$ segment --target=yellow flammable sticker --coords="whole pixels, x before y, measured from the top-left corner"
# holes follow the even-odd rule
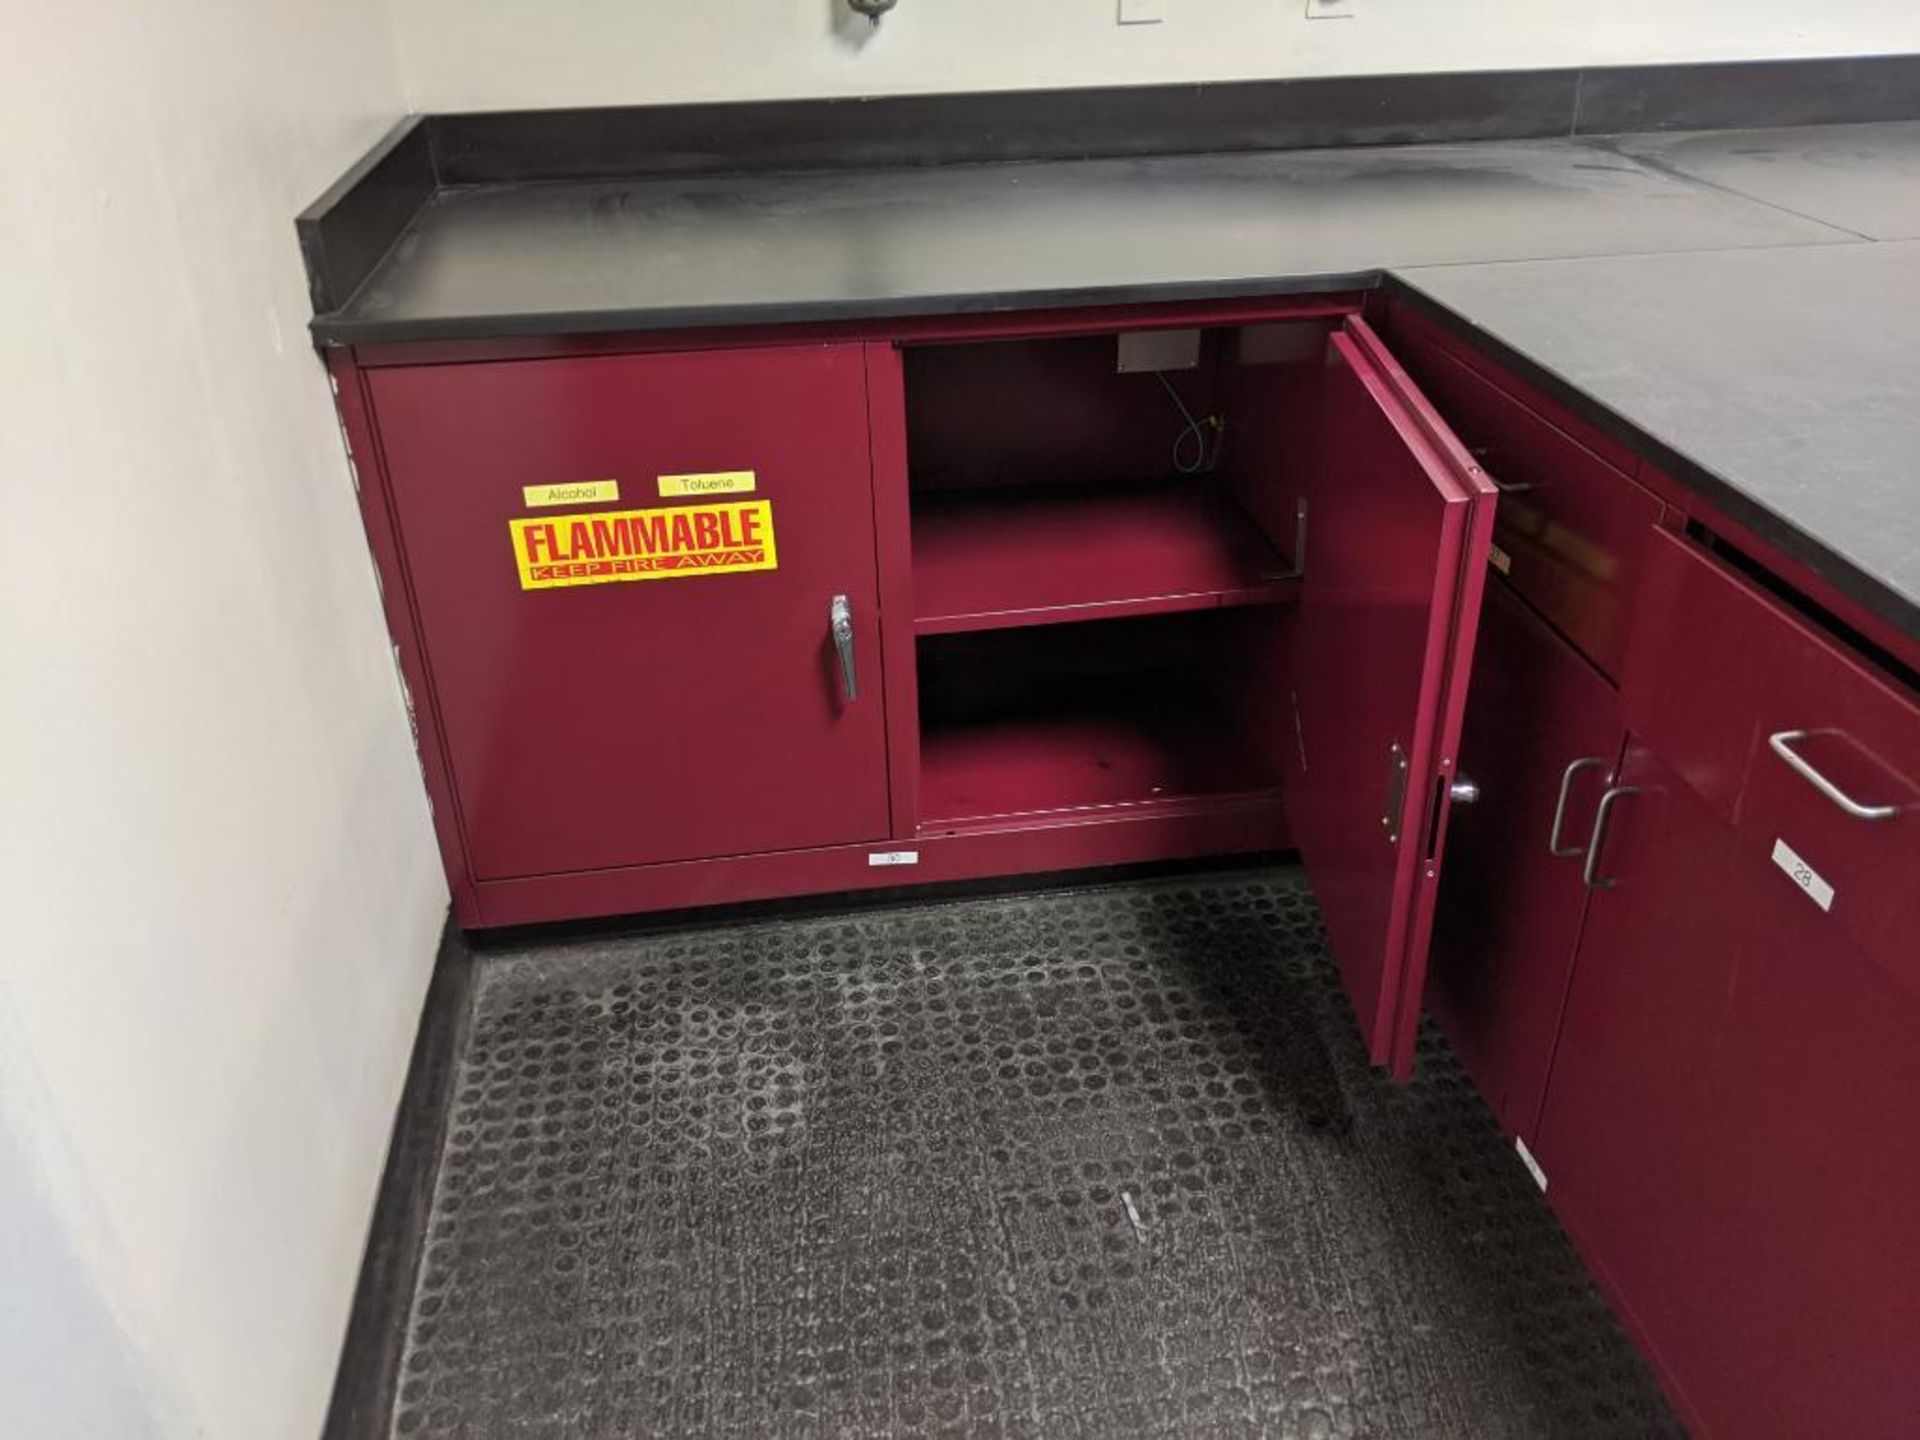
[[[756,491],[756,473],[750,470],[738,471],[664,475],[658,477],[659,495],[664,498],[750,492]]]
[[[608,502],[619,500],[619,489],[617,480],[607,479],[527,486],[523,487],[524,504],[530,508]]]
[[[757,500],[590,514],[571,517],[512,519],[509,523],[521,586],[524,590],[777,569],[777,559],[771,501]]]

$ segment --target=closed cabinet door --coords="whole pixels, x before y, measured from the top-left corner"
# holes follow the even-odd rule
[[[887,793],[865,373],[860,346],[816,346],[390,368],[374,372],[370,386],[471,868],[483,880],[867,841],[887,834]]]
[[[1458,754],[1458,743],[1491,532],[1493,487],[1364,323],[1355,318],[1331,337],[1321,381],[1318,447],[1301,486],[1308,517],[1305,564],[1291,664],[1295,737],[1285,762],[1289,824],[1319,903],[1329,940],[1374,1062],[1409,1073]]]
[[[1427,1001],[1481,1092],[1508,1132],[1533,1142],[1588,892],[1582,882],[1583,859],[1597,801],[1612,778],[1624,740],[1616,694],[1596,670],[1504,586],[1492,584],[1484,606],[1461,747],[1461,770],[1479,789],[1475,803],[1455,809],[1448,844],[1447,875],[1439,893]]]
[[[1591,850],[1598,865],[1536,1146],[1554,1203],[1641,1333],[1699,1434],[1719,1440],[1773,1440],[1818,1435],[1880,1440],[1913,1435],[1920,1406],[1920,950],[1920,699],[1685,536],[1655,537],[1621,696],[1634,738]]]
[[[1536,1146],[1552,1201],[1635,1327],[1697,1433],[1712,1440],[1787,1440],[1818,1435],[1880,1440],[1912,1436],[1920,1407],[1920,1178],[1920,992],[1849,940],[1799,880],[1739,843],[1733,827],[1661,760],[1638,745],[1630,750],[1602,845],[1601,881],[1588,916]]]

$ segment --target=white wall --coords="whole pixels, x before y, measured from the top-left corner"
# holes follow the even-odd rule
[[[0,1435],[27,1437],[97,1436],[114,1440],[159,1440],[184,1428],[185,1416],[168,1413],[166,1400],[142,1371],[142,1356],[127,1342],[83,1262],[72,1250],[69,1224],[53,1211],[20,1138],[0,1112],[0,1253],[0,1276],[5,1276],[0,1302]]]
[[[877,30],[847,16],[842,0],[393,0],[403,71],[412,108],[425,111],[1088,85],[1238,78],[1920,51],[1920,7],[1911,0],[1430,0],[1338,0],[1350,18],[1307,19],[1307,0],[1165,0],[1168,19],[1157,25],[1116,26],[1116,0],[901,0]]]
[[[0,53],[0,917],[0,1231],[29,1238],[34,1259],[1,1275],[0,1433],[25,1437],[151,1435],[311,1440],[319,1426],[445,898],[324,376],[302,330],[308,311],[291,217],[404,109],[382,0],[75,0],[33,5],[8,4]]]

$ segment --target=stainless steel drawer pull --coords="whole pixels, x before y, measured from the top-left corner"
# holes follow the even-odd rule
[[[1556,858],[1576,858],[1587,852],[1584,846],[1563,846],[1561,839],[1574,778],[1583,771],[1596,768],[1605,769],[1608,763],[1603,757],[1580,757],[1569,763],[1563,772],[1551,825],[1549,839],[1549,854]]]
[[[1822,794],[1848,815],[1861,820],[1878,821],[1894,818],[1899,812],[1898,805],[1865,805],[1851,798],[1792,748],[1793,743],[1812,737],[1816,732],[1804,730],[1786,730],[1769,735],[1768,742],[1770,749]]]
[[[1632,786],[1615,786],[1605,790],[1598,803],[1592,831],[1589,839],[1582,878],[1588,888],[1596,890],[1610,890],[1616,885],[1616,877],[1600,877],[1598,870],[1606,829],[1613,805],[1622,797],[1641,793],[1640,788]]]
[[[849,598],[843,594],[832,597],[829,614],[831,636],[838,658],[845,698],[849,703],[858,699],[858,691],[855,658],[854,626]]]

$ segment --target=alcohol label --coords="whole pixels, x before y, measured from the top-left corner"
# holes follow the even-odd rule
[[[1833,887],[1826,881],[1782,839],[1776,839],[1772,852],[1773,862],[1824,911],[1831,911],[1836,892]]]
[[[509,525],[521,588],[528,590],[769,570],[778,568],[771,501],[755,500],[560,517],[510,520]]]
[[[602,480],[570,482],[523,487],[524,504],[529,508],[617,502],[619,498],[618,482],[610,479]]]

